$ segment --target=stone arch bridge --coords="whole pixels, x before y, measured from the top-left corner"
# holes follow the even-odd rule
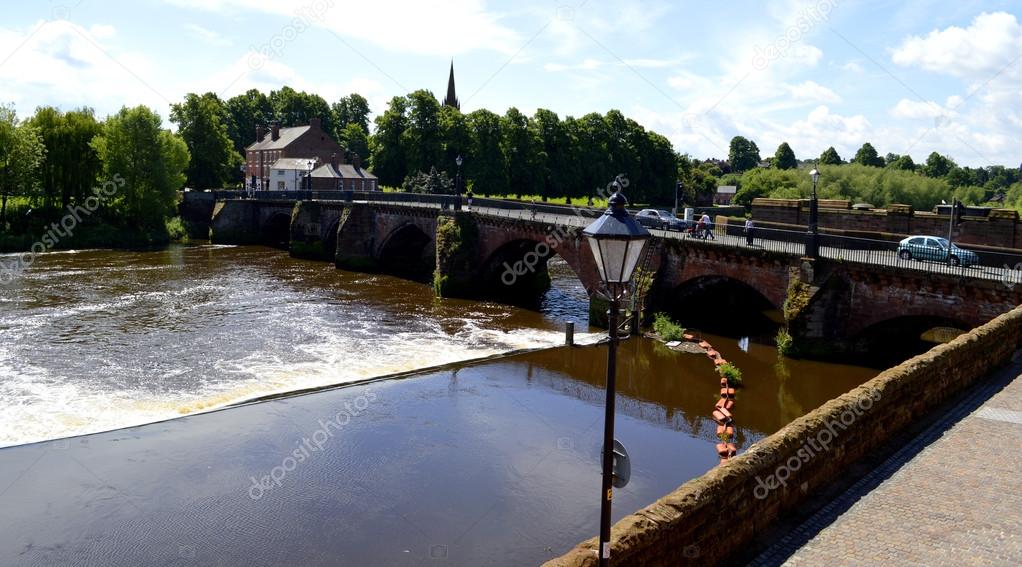
[[[599,284],[596,266],[580,231],[592,220],[593,211],[553,214],[547,206],[537,211],[486,207],[457,211],[430,203],[229,199],[216,202],[209,225],[212,242],[232,244],[268,244],[288,248],[292,256],[334,262],[337,267],[353,271],[382,272],[433,284],[440,296],[482,298],[521,304],[535,300],[549,284],[546,261],[557,254],[570,266],[592,298]],[[725,289],[733,297],[746,298],[751,306],[784,314],[790,328],[804,344],[826,344],[869,349],[870,344],[855,341],[866,333],[898,321],[914,320],[923,326],[947,325],[963,329],[976,327],[1022,302],[1022,286],[1006,285],[996,278],[969,278],[952,274],[927,272],[879,263],[871,264],[824,259],[810,260],[797,253],[698,240],[657,231],[648,267],[657,271],[650,296],[654,308],[668,310],[679,302],[700,301],[711,291]]]

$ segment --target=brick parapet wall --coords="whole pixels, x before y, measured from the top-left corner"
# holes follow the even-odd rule
[[[612,533],[612,564],[633,566],[714,565],[726,562],[786,511],[807,499],[810,494],[845,473],[849,465],[889,440],[892,435],[1008,361],[1022,339],[1022,306],[947,343],[885,371],[873,379],[800,418],[754,445],[745,453],[691,481],[657,501],[615,523]],[[544,564],[548,567],[597,566],[596,538],[584,542],[563,556]],[[769,489],[782,470],[791,471],[783,486]],[[827,450],[807,451],[814,445],[830,437]]]

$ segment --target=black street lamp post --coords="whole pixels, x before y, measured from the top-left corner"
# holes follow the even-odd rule
[[[810,173],[813,185],[810,206],[809,229],[807,234],[806,249],[806,256],[814,259],[818,258],[819,250],[818,208],[817,184],[820,175],[818,169],[814,168]]]
[[[594,256],[603,286],[603,294],[610,302],[608,315],[609,335],[604,437],[602,461],[601,517],[599,559],[600,566],[609,566],[610,551],[611,509],[614,478],[614,443],[616,351],[618,340],[618,325],[620,301],[629,291],[633,272],[650,235],[626,210],[627,199],[618,191],[611,196],[607,211],[583,231]]]
[[[457,170],[455,182],[456,199],[455,204],[455,210],[462,210],[462,199],[461,176],[461,167],[464,160],[460,153],[455,159]]]

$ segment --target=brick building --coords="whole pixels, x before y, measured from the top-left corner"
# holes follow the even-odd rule
[[[277,123],[273,124],[268,131],[263,125],[256,125],[256,141],[246,148],[246,176],[247,184],[257,190],[277,190],[278,183],[272,183],[272,165],[282,158],[293,158],[307,161],[311,159],[320,163],[329,163],[333,156],[340,156],[341,164],[346,150],[322,130],[320,118],[311,118],[309,125],[283,128]]]
[[[351,164],[346,164],[333,157],[327,162],[314,169],[311,174],[312,180],[312,190],[319,191],[349,190],[354,191],[375,191],[379,189],[377,177],[361,167],[361,157],[354,153]]]

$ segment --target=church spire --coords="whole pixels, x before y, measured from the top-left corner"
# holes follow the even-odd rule
[[[447,91],[447,95],[443,103],[446,106],[451,106],[460,110],[460,101],[456,98],[455,83],[453,65],[453,58],[451,62],[449,78]]]

